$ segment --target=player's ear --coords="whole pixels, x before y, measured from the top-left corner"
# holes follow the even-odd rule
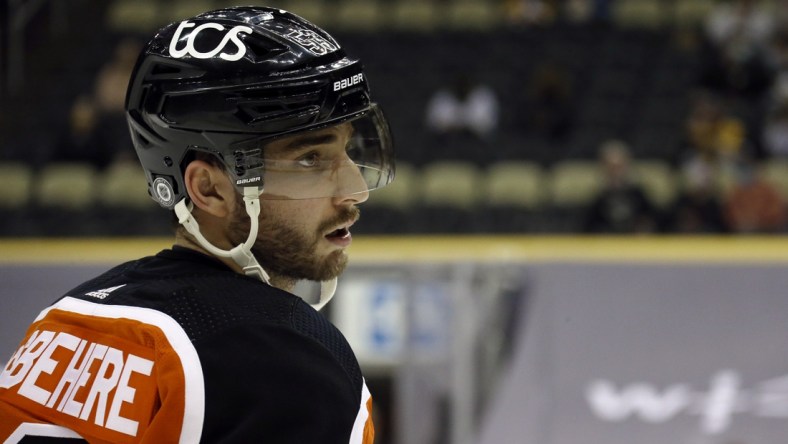
[[[187,166],[184,172],[184,181],[187,193],[195,206],[206,213],[218,217],[225,217],[232,213],[235,203],[235,196],[236,192],[229,177],[221,167],[202,160],[193,160]]]

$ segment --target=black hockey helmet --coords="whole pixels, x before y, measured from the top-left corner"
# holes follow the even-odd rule
[[[238,188],[253,186],[261,188],[261,198],[306,198],[329,197],[336,191],[315,177],[337,177],[337,171],[351,171],[364,179],[352,192],[363,192],[386,185],[393,179],[394,171],[391,138],[387,123],[379,107],[371,101],[368,84],[359,61],[347,56],[336,40],[322,29],[294,14],[278,9],[263,7],[234,7],[204,13],[161,29],[143,49],[132,74],[126,100],[127,117],[135,149],[145,171],[151,196],[162,206],[170,209],[187,196],[181,172],[195,151],[212,153],[224,164]],[[312,157],[307,163],[289,157],[275,158],[266,153],[266,146],[277,139],[306,131],[316,131],[341,124],[350,129],[350,141],[342,158]]]

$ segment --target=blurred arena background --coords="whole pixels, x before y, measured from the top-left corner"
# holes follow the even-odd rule
[[[786,203],[788,194],[788,2],[775,0],[291,0],[268,2],[317,22],[364,62],[374,96],[387,113],[394,133],[398,162],[396,183],[373,194],[354,230],[353,263],[328,314],[354,343],[380,409],[378,444],[506,443],[778,444],[788,435],[788,359],[781,347],[788,338]],[[0,7],[0,355],[8,354],[37,310],[82,279],[121,261],[167,248],[171,219],[147,197],[143,173],[136,163],[122,113],[127,77],[141,44],[160,26],[203,11],[237,3],[217,0],[69,0],[7,0]]]
[[[395,133],[399,161],[397,182],[365,205],[365,221],[356,229],[369,233],[700,233],[783,232],[787,224],[783,206],[788,192],[788,141],[786,8],[781,1],[647,0],[412,0],[294,0],[274,3],[313,19],[339,37],[350,53],[364,59],[373,92],[388,114]],[[18,0],[5,2],[2,42],[1,171],[5,191],[0,199],[0,232],[8,236],[157,235],[170,233],[154,204],[137,185],[142,181],[121,114],[127,77],[141,43],[162,24],[230,2],[198,1],[113,0],[109,2]],[[630,178],[625,186],[612,186],[618,176]]]

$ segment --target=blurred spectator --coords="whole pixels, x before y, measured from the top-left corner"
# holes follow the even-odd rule
[[[724,220],[722,206],[718,198],[718,184],[716,167],[710,163],[699,159],[695,159],[685,165],[683,173],[683,188],[671,209],[668,216],[667,231],[678,233],[696,234],[705,233],[722,233],[728,231]]]
[[[655,207],[649,199],[642,187],[633,181],[630,172],[630,159],[629,148],[624,142],[616,140],[610,140],[603,143],[600,153],[600,160],[605,177],[605,184],[599,195],[593,201],[586,216],[584,226],[585,232],[596,233],[647,233],[656,231],[658,227],[658,216]]]
[[[572,84],[568,72],[560,65],[550,62],[544,62],[536,68],[530,80],[527,91],[528,95],[527,99],[528,109],[523,113],[527,120],[527,128],[536,135],[546,138],[550,143],[562,140],[571,130],[573,122]]]
[[[767,156],[774,158],[788,158],[788,101],[778,106],[768,117],[764,127],[762,140]]]
[[[579,23],[609,24],[611,20],[611,8],[613,0],[564,0],[563,15],[569,22]]]
[[[129,137],[124,108],[125,94],[130,75],[141,47],[139,43],[131,39],[120,41],[115,50],[114,57],[103,66],[97,75],[92,94],[79,96],[73,104],[69,118],[69,127],[64,135],[60,137],[54,149],[53,160],[66,161],[84,161],[92,163],[102,169],[117,160],[125,160],[133,156],[134,151]]]
[[[96,80],[94,98],[98,112],[97,130],[99,139],[105,149],[113,151],[115,156],[126,157],[133,156],[134,151],[131,145],[124,110],[125,94],[131,73],[142,45],[134,39],[123,39],[116,47],[114,57],[99,72]]]
[[[505,18],[510,24],[515,26],[544,25],[552,23],[555,21],[559,12],[559,0],[504,0],[503,4]]]
[[[772,14],[764,7],[763,2],[756,0],[719,0],[714,8],[708,16],[706,22],[706,33],[714,43],[731,51],[747,51],[754,47],[760,47],[769,39],[774,31],[775,23]]]
[[[467,76],[459,76],[449,88],[441,89],[435,92],[427,105],[426,114],[426,125],[431,132],[439,136],[454,134],[469,134],[481,140],[490,140],[498,126],[499,120],[499,103],[495,92],[488,86],[475,81]]]
[[[772,40],[769,47],[769,53],[770,63],[774,70],[775,76],[772,86],[771,92],[770,103],[773,107],[788,101],[788,31],[782,29]],[[788,1],[785,6],[788,7]]]
[[[685,123],[686,142],[689,146],[689,151],[685,157],[692,158],[697,156],[709,161],[726,161],[726,159],[732,159],[739,155],[746,143],[746,127],[742,121],[728,112],[719,98],[712,94],[702,92],[694,96],[691,104],[691,108]]]
[[[97,76],[95,84],[94,97],[98,110],[104,113],[124,113],[125,93],[129,81],[130,74],[135,64],[142,45],[134,39],[123,39],[116,46],[113,58],[101,68]]]
[[[771,14],[757,0],[724,0],[719,2],[708,16],[705,27],[708,44],[701,82],[705,86],[721,91],[749,96],[756,96],[766,91],[771,85],[773,74],[767,55],[767,46],[775,28],[775,23]]]
[[[113,157],[108,150],[103,150],[96,138],[97,111],[94,103],[91,98],[85,95],[81,95],[76,99],[71,108],[68,118],[68,126],[58,138],[53,150],[52,157],[53,161],[74,162],[88,161],[101,168],[107,166],[111,161]]]
[[[758,168],[750,159],[743,158],[737,163],[736,176],[736,182],[726,199],[724,206],[725,215],[728,225],[734,233],[766,233],[783,231],[786,221],[786,215],[785,204],[776,188],[762,178]]]

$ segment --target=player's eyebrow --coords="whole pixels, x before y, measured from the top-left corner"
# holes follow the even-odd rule
[[[337,135],[332,132],[326,132],[328,133],[316,134],[306,134],[296,137],[282,147],[277,151],[283,152],[287,152],[299,149],[308,146],[316,146],[333,143],[338,140]]]

